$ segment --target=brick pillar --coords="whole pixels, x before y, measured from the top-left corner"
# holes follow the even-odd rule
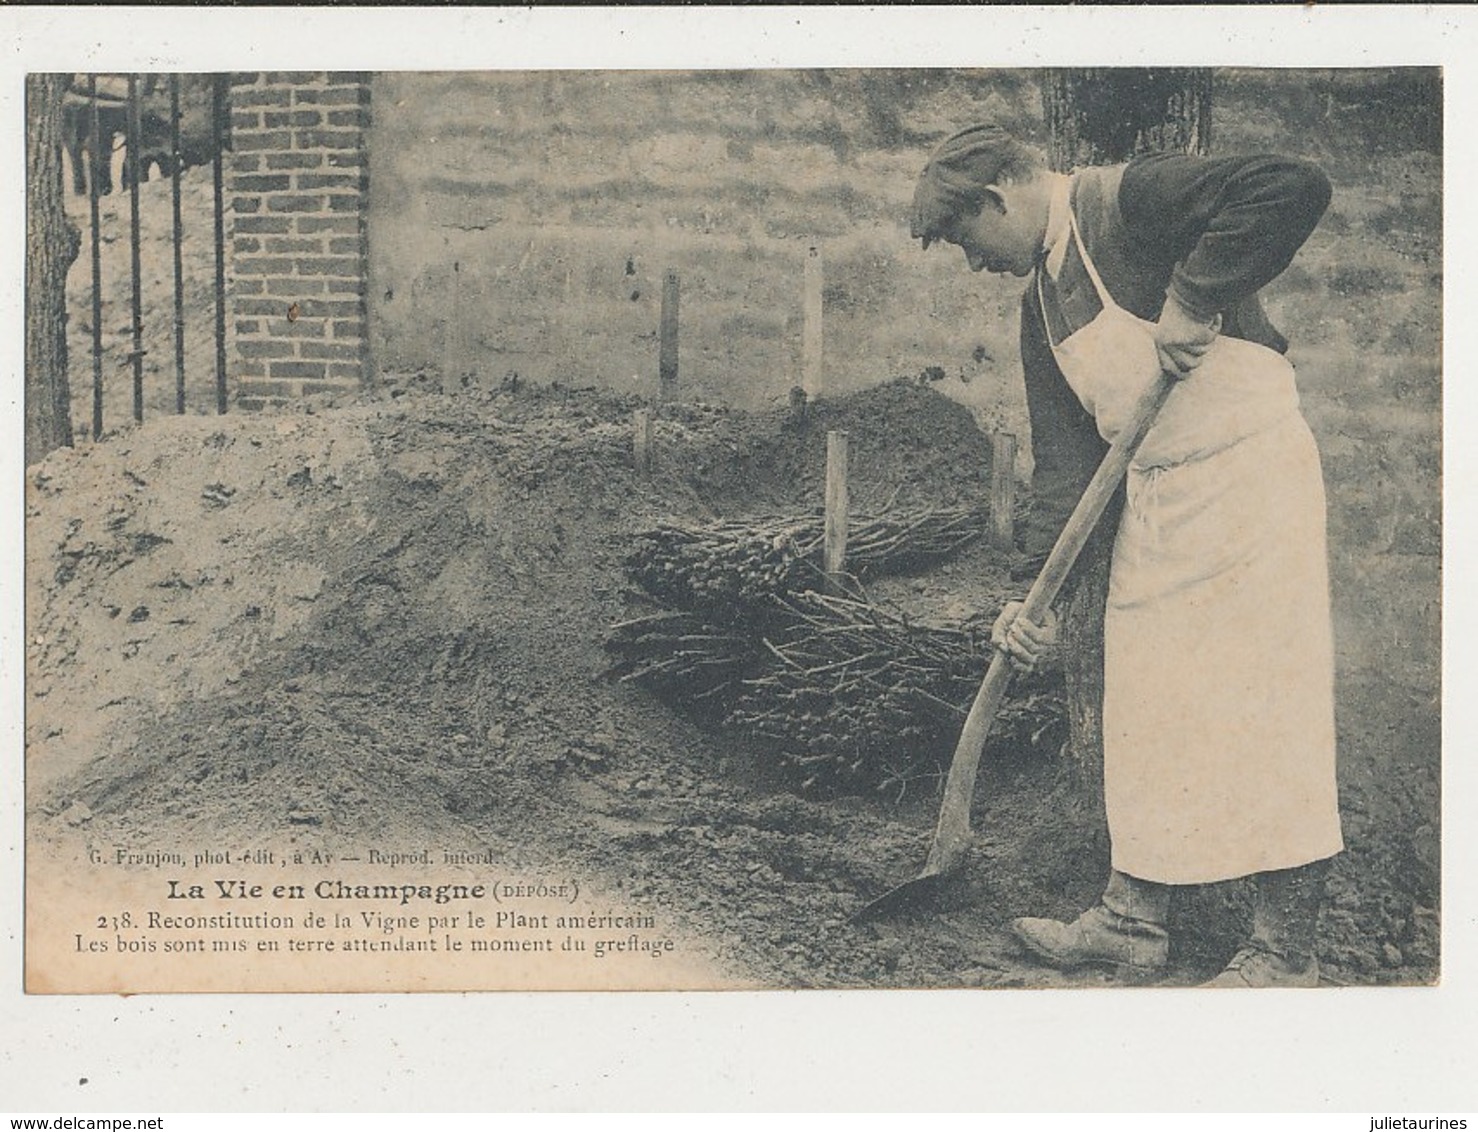
[[[231,156],[226,185],[229,230],[228,251],[228,372],[238,406],[253,409],[328,389],[358,389],[370,377],[366,320],[368,167],[365,142],[370,112],[370,82],[367,73],[243,73],[232,76]]]

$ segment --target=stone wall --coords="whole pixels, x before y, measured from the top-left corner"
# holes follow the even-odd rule
[[[926,256],[908,234],[908,214],[914,180],[932,141],[1006,99],[1025,120],[1039,102],[1029,75],[871,72],[528,72],[375,73],[375,117],[369,138],[372,183],[370,325],[375,365],[385,375],[424,373],[450,390],[496,386],[512,377],[657,395],[662,282],[668,269],[680,276],[679,397],[750,407],[783,404],[802,373],[806,261],[813,245],[824,260],[824,387],[839,392],[929,370],[951,379],[940,385],[966,402],[1017,414],[1016,314],[1021,283],[970,275],[945,249]]]

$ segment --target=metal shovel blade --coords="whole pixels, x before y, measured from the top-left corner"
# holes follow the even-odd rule
[[[985,739],[1011,679],[1013,665],[1004,652],[997,651],[994,655],[961,731],[946,783],[933,841],[927,863],[920,875],[898,886],[867,904],[853,916],[854,923],[889,915],[934,897],[942,880],[959,869],[967,855],[970,839],[970,810]]]
[[[980,761],[989,730],[1011,680],[1012,664],[1004,652],[996,652],[973,703],[957,743],[946,782],[934,839],[925,868],[919,875],[868,903],[852,917],[854,923],[890,914],[932,898],[945,878],[962,866],[970,843],[970,813]],[[1134,454],[1176,382],[1173,377],[1163,372],[1141,397],[1127,425],[1109,449],[1068,520],[1026,598],[1020,616],[1039,623],[1055,601],[1071,569],[1123,479]]]
[[[942,886],[943,876],[926,872],[897,886],[866,904],[849,918],[851,923],[860,924],[874,919],[891,917],[916,907],[932,904],[937,891]]]

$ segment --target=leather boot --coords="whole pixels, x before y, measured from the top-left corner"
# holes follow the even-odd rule
[[[1143,881],[1114,870],[1101,901],[1071,923],[1039,918],[1019,918],[1011,924],[1015,936],[1035,955],[1061,970],[1089,964],[1107,964],[1128,969],[1134,973],[1149,973],[1163,967],[1168,959],[1168,934],[1166,930],[1170,886]]]
[[[1218,976],[1203,985],[1210,987],[1315,987],[1320,982],[1315,943],[1318,914],[1323,900],[1324,882],[1329,864],[1327,860],[1295,868],[1261,873],[1255,877],[1255,898],[1252,936]]]

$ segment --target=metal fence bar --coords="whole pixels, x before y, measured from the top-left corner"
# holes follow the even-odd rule
[[[212,78],[212,152],[214,241],[215,267],[215,330],[217,411],[221,414],[227,413],[225,290],[223,151],[223,123],[225,114],[228,76],[216,73]]]
[[[182,244],[181,170],[182,165],[180,121],[180,75],[172,73],[169,77],[171,127],[171,181],[173,262],[174,272],[174,320],[176,387],[176,410],[180,415],[186,412],[184,322],[184,290]]]
[[[140,176],[139,151],[142,144],[142,135],[138,83],[138,75],[130,73],[128,77],[128,99],[126,141],[127,150],[126,157],[130,191],[130,235],[132,302],[133,415],[136,422],[143,421],[143,343],[139,184]]]
[[[89,74],[87,86],[89,102],[90,128],[90,141],[87,147],[86,172],[89,198],[92,307],[92,372],[93,380],[92,435],[94,440],[100,439],[103,429],[102,330],[101,321],[102,315],[99,190],[98,173],[102,157],[100,153],[100,120],[97,98],[97,79],[95,74]],[[82,146],[77,151],[81,160]]]

